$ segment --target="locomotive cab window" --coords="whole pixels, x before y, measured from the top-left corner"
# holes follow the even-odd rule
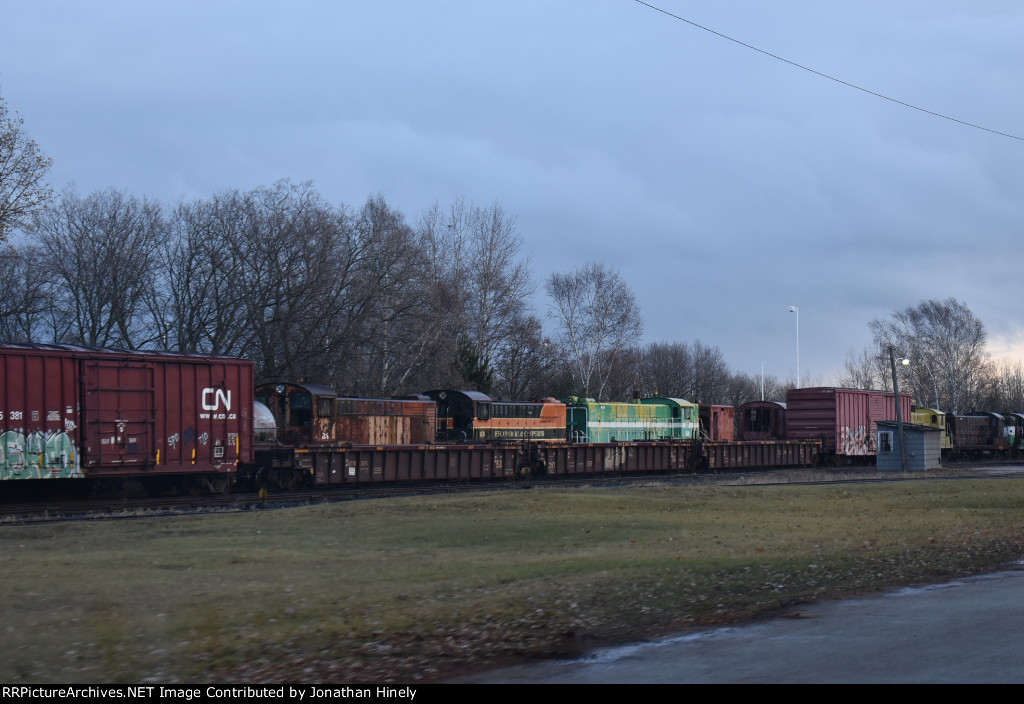
[[[756,409],[750,409],[746,411],[747,415],[747,425],[750,430],[756,432],[769,432],[771,429],[771,417],[769,412],[765,411],[761,412]]]
[[[310,425],[312,414],[312,396],[309,392],[295,390],[289,396],[289,425],[293,427],[305,427]]]

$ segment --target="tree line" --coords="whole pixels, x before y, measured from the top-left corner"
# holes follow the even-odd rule
[[[469,388],[512,400],[576,395],[608,400],[667,395],[707,404],[737,405],[752,399],[782,400],[793,383],[731,371],[718,348],[698,341],[641,344],[644,318],[631,288],[614,269],[596,261],[551,276],[543,283],[547,310],[538,314],[532,303],[536,287],[515,219],[498,204],[482,207],[460,199],[430,208],[413,224],[380,194],[356,208],[329,203],[310,183],[279,182],[247,191],[230,190],[171,206],[111,188],[82,196],[72,186],[55,196],[44,178],[51,164],[0,95],[0,339],[9,342],[61,343],[241,356],[254,360],[259,381],[305,379],[354,395],[391,396],[438,388]],[[918,404],[956,412],[972,409],[1024,409],[1024,370],[1019,363],[994,364],[986,350],[985,326],[959,300],[930,300],[870,323],[873,347],[849,355],[837,386],[891,389],[890,353],[913,358],[902,382]]]
[[[69,187],[33,215],[29,230],[0,253],[0,337],[9,342],[46,342],[135,349],[161,349],[246,357],[255,361],[260,380],[301,379],[329,385],[348,395],[392,396],[435,388],[470,388],[513,399],[579,395],[611,400],[661,394],[718,403],[743,400],[745,378],[731,373],[719,350],[699,343],[657,343],[639,347],[644,321],[631,287],[610,267],[594,262],[551,276],[545,284],[552,334],[532,306],[535,284],[515,221],[499,204],[482,207],[461,200],[431,208],[413,225],[381,195],[371,197],[359,208],[330,204],[308,183],[281,182],[247,191],[229,190],[171,207],[112,188],[84,195]]]
[[[987,334],[983,322],[975,316],[966,304],[954,298],[924,300],[917,305],[894,311],[890,318],[873,320],[868,325],[874,339],[872,345],[862,351],[848,353],[838,386],[892,390],[894,373],[898,375],[901,393],[908,392],[913,396],[915,405],[956,413],[975,411],[1019,412],[1024,410],[1024,369],[1020,362],[995,362],[986,348]],[[907,365],[893,365],[892,359],[907,359]]]

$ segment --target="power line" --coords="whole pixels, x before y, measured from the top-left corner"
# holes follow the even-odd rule
[[[969,127],[981,130],[1020,141],[1024,141],[1024,137],[1014,135],[972,123],[914,105],[856,85],[800,64],[741,41],[729,36],[667,11],[642,0],[634,0],[639,4],[697,28],[782,62],[843,85],[906,107]]]

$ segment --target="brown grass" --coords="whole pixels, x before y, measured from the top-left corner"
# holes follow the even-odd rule
[[[991,569],[1024,555],[1024,482],[996,479],[871,485],[668,487],[532,491],[368,501],[230,515],[186,516],[54,525],[0,527],[0,541],[7,559],[0,581],[5,599],[0,610],[4,631],[0,678],[3,682],[408,681],[530,657],[572,653],[596,645],[753,617],[807,601]]]

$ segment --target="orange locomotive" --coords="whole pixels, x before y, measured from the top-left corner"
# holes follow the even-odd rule
[[[536,402],[516,402],[494,401],[487,395],[474,391],[438,390],[426,392],[426,396],[437,402],[437,442],[511,442],[527,440],[553,442],[566,442],[566,404],[551,398]]]

